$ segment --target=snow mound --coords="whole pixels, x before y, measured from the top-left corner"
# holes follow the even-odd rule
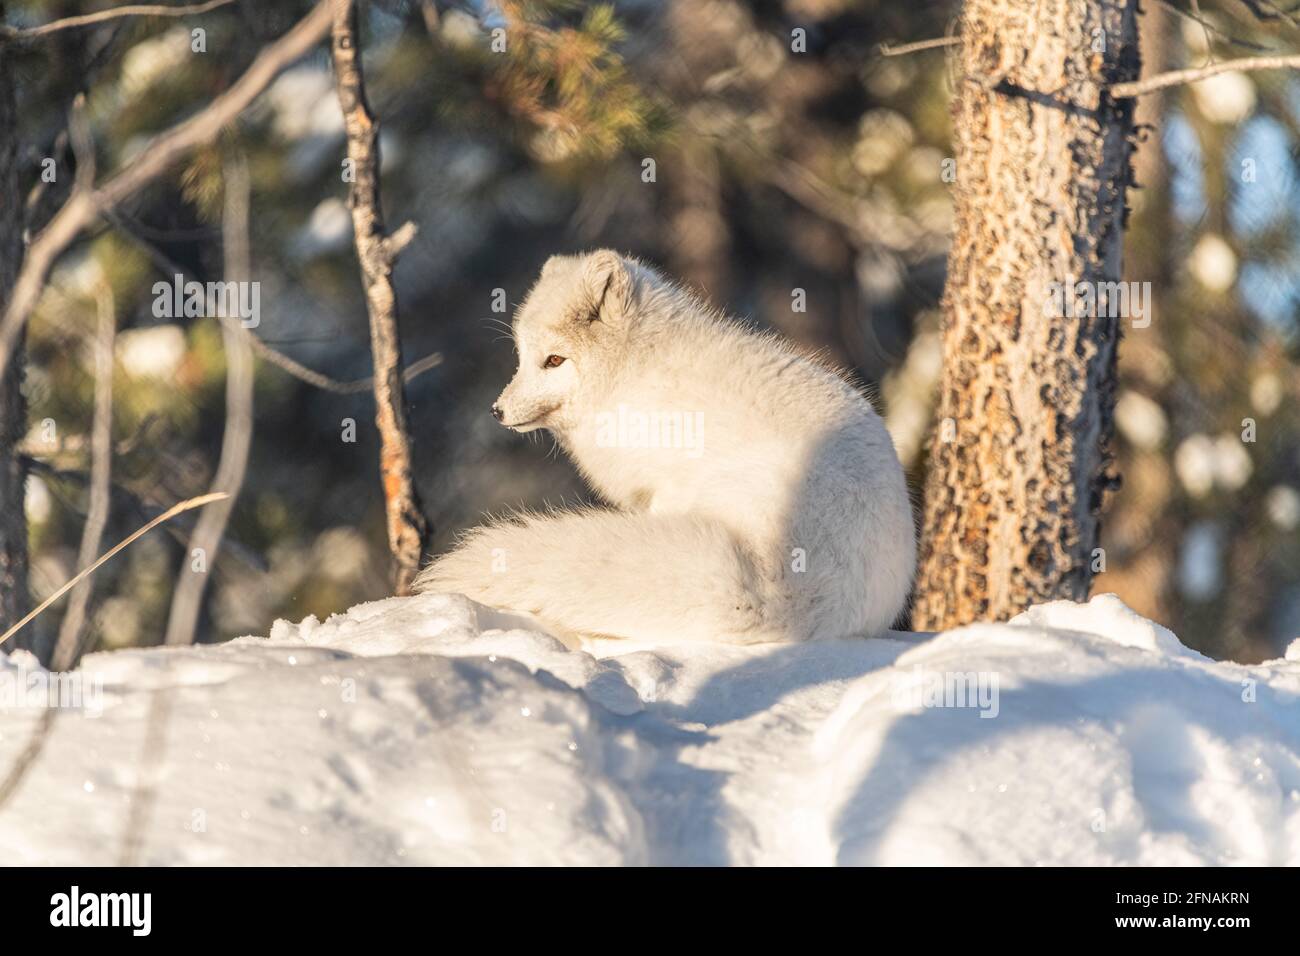
[[[1037,606],[1004,625],[981,624],[936,635],[893,633],[879,639],[791,645],[632,645],[603,640],[572,650],[531,623],[452,595],[424,595],[361,605],[325,621],[275,622],[269,638],[248,637],[220,646],[99,653],[84,661],[82,707],[61,707],[42,733],[46,676],[26,654],[0,658],[0,785],[37,737],[42,744],[0,811],[0,860],[17,863],[280,864],[723,864],[1300,864],[1300,654],[1253,667],[1209,661],[1111,596]]]
[[[1095,596],[1087,605],[1069,601],[1057,601],[1032,607],[1009,622],[1013,626],[1021,625],[1048,629],[1071,630],[1111,640],[1118,644],[1173,655],[1189,655],[1204,659],[1198,652],[1184,647],[1172,631],[1141,616],[1128,607],[1114,593]]]

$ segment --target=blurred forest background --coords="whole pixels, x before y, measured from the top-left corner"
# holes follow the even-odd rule
[[[938,317],[952,209],[945,174],[951,89],[945,49],[882,57],[878,45],[944,36],[957,3],[898,4],[881,0],[621,0],[613,4],[376,0],[362,7],[363,50],[371,107],[382,123],[383,189],[388,222],[420,226],[395,271],[406,363],[437,352],[442,360],[406,385],[418,486],[439,550],[490,510],[586,500],[580,479],[546,441],[527,442],[499,427],[486,411],[515,365],[493,304],[519,302],[547,255],[610,245],[658,264],[731,312],[770,326],[851,369],[875,391],[915,488],[920,489],[939,367]],[[1152,284],[1152,321],[1122,342],[1117,452],[1124,483],[1104,521],[1105,571],[1094,582],[1211,656],[1250,661],[1276,656],[1300,628],[1300,80],[1294,72],[1228,74],[1141,100],[1144,129],[1126,251],[1127,278]],[[28,512],[34,601],[72,576],[86,513],[98,286],[109,283],[117,315],[113,488],[105,547],[172,503],[207,490],[219,455],[224,422],[225,359],[216,319],[156,319],[151,288],[177,265],[196,280],[221,277],[222,156],[245,153],[251,177],[252,277],[262,283],[259,338],[302,364],[342,381],[371,374],[366,314],[340,168],[345,140],[326,46],[279,77],[226,138],[150,187],[60,260],[29,329]],[[318,389],[258,359],[249,471],[212,573],[199,633],[205,642],[267,631],[275,617],[323,616],[392,592],[371,396]],[[135,18],[53,35],[14,56],[29,220],[39,227],[63,199],[39,182],[43,158],[65,156],[69,103],[83,89],[101,172],[129,164],[144,137],[197,110],[310,7],[306,1],[244,2],[186,18]],[[146,537],[95,575],[89,627],[98,649],[160,643],[194,514]],[[1300,31],[1288,24],[1149,0],[1143,21],[1144,73],[1205,63],[1238,47],[1300,50]],[[4,22],[21,27],[102,8],[68,0],[9,1]],[[493,53],[492,29],[524,23]],[[32,625],[54,634],[62,605]],[[206,52],[191,51],[191,29],[206,29]],[[792,310],[793,289],[806,289],[806,312]],[[341,439],[346,418],[356,420],[357,442]],[[1256,422],[1255,441],[1242,441],[1243,419]]]

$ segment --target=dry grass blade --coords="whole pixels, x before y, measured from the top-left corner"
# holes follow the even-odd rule
[[[84,578],[92,573],[122,550],[156,527],[184,512],[228,497],[227,493],[220,492],[203,495],[180,502],[161,514],[120,542],[89,566],[73,577],[38,606],[4,633],[0,638],[1,645],[79,583]]]

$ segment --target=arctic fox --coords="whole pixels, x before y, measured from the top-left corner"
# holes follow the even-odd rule
[[[907,602],[915,564],[914,528],[906,480],[889,435],[868,401],[840,374],[777,339],[728,320],[639,261],[602,249],[585,255],[552,257],[518,311],[513,328],[520,367],[490,410],[500,423],[520,433],[547,428],[610,508],[522,515],[475,530],[419,574],[416,590],[460,592],[483,604],[529,614],[560,636],[747,643],[875,634],[890,625]]]

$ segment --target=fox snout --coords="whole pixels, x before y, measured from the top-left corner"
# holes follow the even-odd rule
[[[527,431],[548,425],[546,420],[561,404],[557,401],[526,401],[512,400],[504,393],[491,406],[490,411],[494,419],[506,427],[518,431]]]
[[[552,427],[557,423],[550,418],[564,402],[564,383],[554,377],[560,373],[553,371],[543,372],[540,368],[534,369],[522,366],[492,404],[490,410],[494,419],[506,427],[516,431],[530,431],[537,428]]]

